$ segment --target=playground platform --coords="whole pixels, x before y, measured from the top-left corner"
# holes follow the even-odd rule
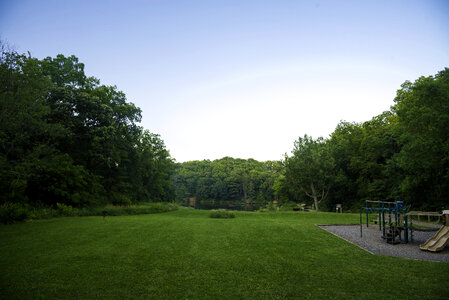
[[[363,228],[363,237],[360,237],[360,224],[354,225],[317,225],[321,228],[349,242],[354,244],[367,251],[373,254],[406,258],[412,259],[433,261],[440,262],[449,263],[449,245],[442,251],[437,253],[420,250],[419,245],[425,243],[430,238],[434,236],[436,232],[413,232],[413,243],[409,240],[407,244],[402,243],[394,245],[386,243],[381,234],[378,227],[374,226],[366,227]]]

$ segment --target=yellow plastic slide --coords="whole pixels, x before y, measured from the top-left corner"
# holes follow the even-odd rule
[[[439,230],[434,237],[431,238],[424,243],[424,244],[420,245],[420,249],[434,252],[438,252],[443,250],[449,242],[449,228],[448,226],[444,226],[439,229]]]

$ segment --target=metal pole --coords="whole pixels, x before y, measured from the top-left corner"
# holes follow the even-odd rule
[[[362,219],[362,207],[360,210],[360,237],[362,237],[362,229],[363,225],[361,224],[363,224]]]
[[[378,215],[379,229],[380,232],[381,230],[381,211],[383,210],[379,210]]]
[[[379,203],[378,219],[379,225],[379,230],[381,230],[381,209],[380,211],[381,207],[381,203]]]
[[[369,227],[368,220],[368,210],[366,210],[366,227]]]
[[[404,233],[404,242],[407,243],[408,243],[408,218],[406,214],[404,216],[404,224],[405,228]]]
[[[398,206],[395,202],[394,216],[395,224],[396,227],[398,223],[398,216],[399,212],[398,210]]]

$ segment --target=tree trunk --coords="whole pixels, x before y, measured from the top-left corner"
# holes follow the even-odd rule
[[[319,210],[319,203],[320,201],[318,199],[315,188],[313,182],[311,182],[311,186],[312,194],[311,194],[314,201],[316,211],[318,212]]]

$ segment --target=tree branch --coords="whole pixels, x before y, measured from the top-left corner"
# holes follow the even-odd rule
[[[313,195],[309,194],[306,190],[307,189],[302,188],[302,189],[306,195],[310,197],[311,198],[313,198]]]

